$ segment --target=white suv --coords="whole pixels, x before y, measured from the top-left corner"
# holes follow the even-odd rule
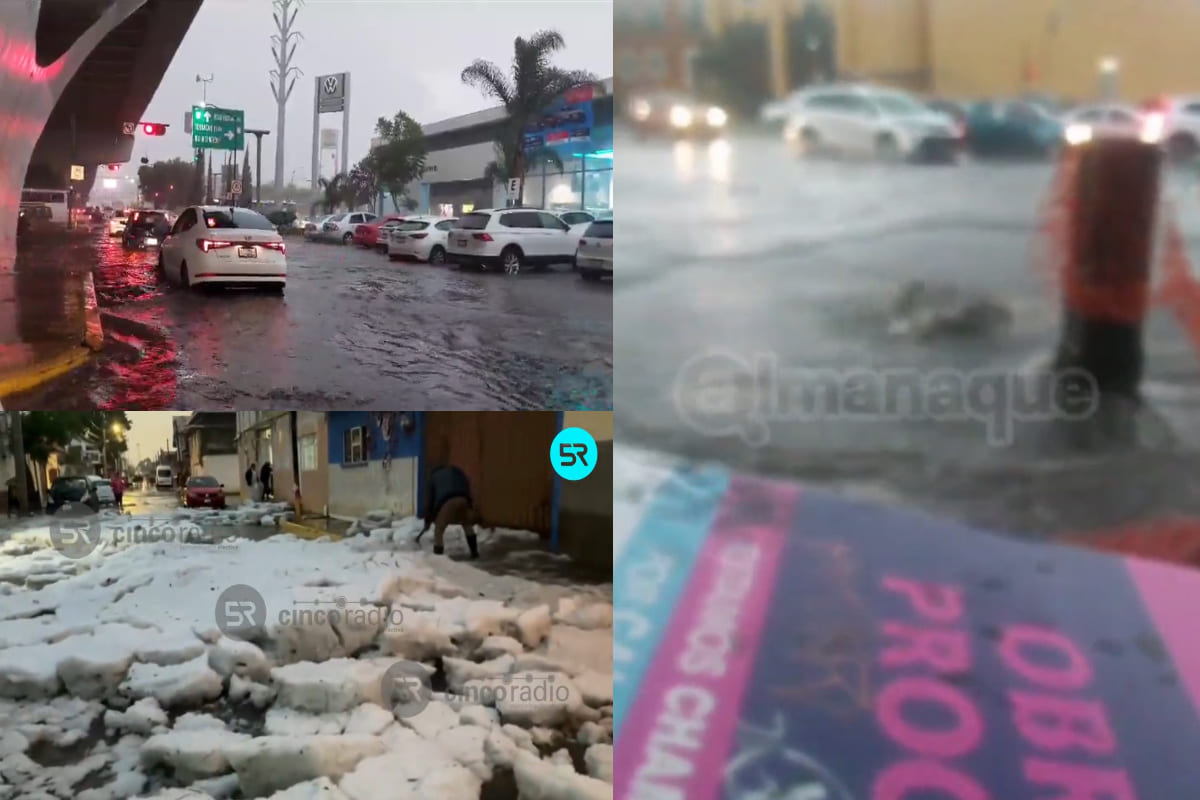
[[[794,153],[832,152],[850,155],[878,157],[885,160],[919,159],[956,160],[962,151],[963,137],[955,122],[948,115],[934,110],[905,92],[865,85],[849,84],[820,87],[789,99],[789,116],[784,128],[785,140]]]
[[[537,268],[557,263],[573,263],[579,238],[571,235],[571,228],[553,213],[541,209],[513,207],[477,210],[463,215],[449,232],[447,239],[446,262],[461,266],[481,268],[501,268],[509,275],[518,274],[523,264]]]

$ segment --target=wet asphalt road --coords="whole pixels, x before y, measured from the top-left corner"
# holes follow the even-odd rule
[[[214,294],[191,293],[157,279],[154,252],[125,252],[117,240],[97,234],[52,247],[33,248],[19,256],[17,288],[20,329],[41,335],[49,323],[43,298],[74,291],[82,273],[92,272],[108,345],[96,364],[27,394],[4,398],[5,407],[51,409],[108,407],[125,409],[298,407],[349,409],[387,406],[446,409],[606,409],[612,407],[612,285],[583,282],[566,266],[513,278],[400,262],[361,248],[288,240],[289,281],[285,297],[240,291]]]
[[[744,364],[757,357],[796,371],[906,371],[926,377],[937,369],[1026,377],[1054,351],[1059,325],[1058,301],[1032,263],[1047,247],[1037,228],[1053,174],[1050,164],[966,163],[956,166],[905,166],[796,160],[785,155],[779,140],[757,136],[710,144],[641,143],[621,134],[623,197],[615,326],[617,436],[665,451],[804,480],[1021,534],[1087,530],[1173,513],[1200,514],[1200,368],[1175,319],[1160,309],[1147,323],[1146,408],[1136,416],[1137,443],[1063,441],[1060,426],[1019,422],[1008,441],[989,441],[987,426],[976,420],[786,413],[787,392],[771,394]],[[958,296],[981,298],[1012,315],[1008,325],[917,337],[895,309],[897,294],[918,279]],[[1200,264],[1200,205],[1194,176],[1173,174],[1168,183],[1194,261]]]

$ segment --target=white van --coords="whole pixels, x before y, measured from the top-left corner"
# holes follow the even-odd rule
[[[159,466],[156,468],[155,483],[156,489],[174,489],[174,477],[172,468],[169,466]]]
[[[64,189],[50,189],[22,188],[21,201],[21,206],[47,206],[51,212],[51,222],[56,225],[68,226],[69,222],[68,191]]]

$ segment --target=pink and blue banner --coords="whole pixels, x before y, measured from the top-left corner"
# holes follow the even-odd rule
[[[1200,797],[1200,638],[1194,610],[1200,606],[1200,573],[1162,564],[1010,539],[898,510],[861,505],[829,494],[709,471],[657,480],[639,521],[622,537],[615,575],[618,618],[615,797],[619,800],[1113,800],[1189,800]]]

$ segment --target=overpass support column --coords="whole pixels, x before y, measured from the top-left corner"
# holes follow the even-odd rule
[[[15,235],[21,190],[30,159],[41,133],[65,88],[91,51],[113,30],[131,14],[143,6],[148,0],[115,0],[57,61],[45,67],[38,66],[36,35],[40,3],[17,0],[3,0],[0,4],[0,106],[5,112],[0,118],[0,212],[0,276],[11,273],[15,262]],[[4,284],[0,282],[0,308],[9,300]],[[54,4],[59,0],[41,0],[46,4]]]

